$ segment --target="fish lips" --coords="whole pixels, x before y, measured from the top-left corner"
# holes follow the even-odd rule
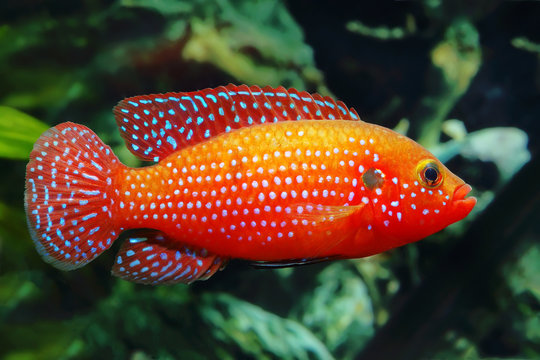
[[[471,196],[467,198],[467,196],[472,189],[471,185],[466,184],[458,186],[454,192],[452,199],[452,206],[456,215],[456,221],[457,221],[467,216],[472,210],[477,203],[477,199]]]

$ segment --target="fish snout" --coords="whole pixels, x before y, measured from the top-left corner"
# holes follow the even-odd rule
[[[476,204],[477,200],[474,196],[466,197],[472,189],[471,185],[466,184],[462,184],[455,189],[452,199],[452,205],[455,210],[456,215],[457,219],[455,221],[462,219],[470,213]]]

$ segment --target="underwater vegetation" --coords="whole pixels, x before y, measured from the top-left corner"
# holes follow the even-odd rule
[[[161,0],[5,1],[0,6],[0,162],[3,174],[0,189],[0,357],[7,359],[77,359],[81,358],[180,359],[385,359],[540,358],[540,189],[538,185],[540,116],[540,33],[537,26],[540,8],[536,2],[472,1],[403,1],[365,2],[248,0],[190,1]],[[69,120],[91,127],[129,167],[144,165],[127,150],[110,111],[124,97],[171,91],[189,91],[231,83],[293,87],[334,97],[355,108],[362,120],[392,128],[422,143],[473,188],[479,203],[467,219],[419,242],[372,257],[273,270],[255,270],[246,262],[234,261],[207,281],[186,285],[152,287],[130,283],[109,275],[120,242],[85,268],[69,272],[60,271],[41,261],[28,232],[23,204],[25,166],[34,142],[47,128]]]

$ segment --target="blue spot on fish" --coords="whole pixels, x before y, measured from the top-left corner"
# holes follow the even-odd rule
[[[195,94],[194,98],[199,99],[204,107],[206,108],[208,107],[202,96],[196,95]]]
[[[87,215],[82,218],[83,221],[86,221],[97,216],[97,213],[92,213],[88,215]]]
[[[168,136],[167,138],[167,142],[171,144],[176,151],[177,145],[176,140],[171,136]]]

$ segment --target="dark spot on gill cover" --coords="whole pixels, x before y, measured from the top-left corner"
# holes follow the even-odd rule
[[[365,186],[371,190],[372,190],[383,185],[384,181],[384,176],[381,171],[375,168],[369,168],[362,176],[362,180]]]

